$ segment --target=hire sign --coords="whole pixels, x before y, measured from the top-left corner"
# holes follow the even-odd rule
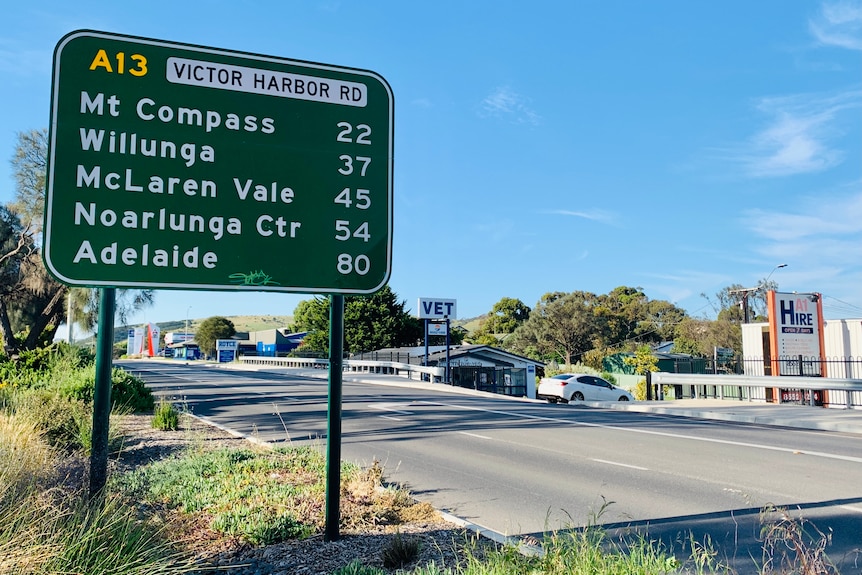
[[[77,286],[133,287],[370,294],[384,286],[391,273],[393,202],[393,93],[384,79],[373,72],[93,31],[76,31],[61,39],[54,54],[43,254],[47,268],[60,282]]]
[[[800,375],[798,364],[792,361],[801,355],[805,361],[806,375],[814,375],[825,376],[825,368],[822,364],[824,341],[822,302],[821,293],[783,293],[770,290],[767,294],[767,299],[771,349],[774,360],[773,373],[779,375]]]

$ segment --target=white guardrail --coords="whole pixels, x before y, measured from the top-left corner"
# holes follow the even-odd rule
[[[414,374],[418,375],[417,379],[435,382],[441,382],[445,375],[445,368],[441,367],[422,366],[418,365],[392,361],[352,360],[343,360],[343,370],[349,372],[356,372],[392,375],[414,379]],[[274,357],[252,356],[241,356],[238,362],[251,365],[262,365],[291,368],[304,368],[325,369],[329,368],[329,360],[317,358]]]
[[[782,376],[778,377],[762,376],[695,374],[685,374],[654,372],[650,374],[650,382],[655,385],[691,386],[695,399],[700,395],[699,387],[714,386],[720,399],[724,398],[725,387],[747,388],[747,396],[750,401],[767,401],[766,389],[799,390],[807,390],[810,405],[815,405],[815,391],[829,391],[828,405],[844,405],[848,408],[862,406],[862,380],[857,379],[808,377],[800,376]]]

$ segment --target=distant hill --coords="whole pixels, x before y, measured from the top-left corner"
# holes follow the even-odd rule
[[[240,315],[236,316],[224,316],[232,322],[238,332],[260,331],[278,328],[291,327],[293,323],[293,316],[279,315]],[[476,331],[488,315],[484,315],[473,318],[456,319],[452,321],[452,325],[462,327],[470,332]],[[169,332],[183,332],[186,324],[185,320],[176,320],[156,323],[162,334]],[[126,341],[129,328],[138,327],[142,324],[138,324],[130,326],[115,326],[114,342]],[[194,333],[196,329],[205,318],[189,319],[188,328],[190,332]],[[79,342],[81,343],[92,342],[92,338]]]
[[[274,315],[241,315],[239,316],[224,316],[233,323],[237,332],[259,331],[292,326],[294,316]],[[186,325],[186,320],[174,320],[166,322],[155,322],[162,334],[169,332],[183,332]],[[115,342],[125,341],[128,336],[128,329],[136,327],[140,327],[141,323],[129,326],[115,326],[114,337]],[[206,318],[189,319],[188,324],[189,332],[194,333],[196,329]],[[88,342],[84,340],[80,343]]]
[[[469,332],[474,332],[480,327],[482,322],[487,318],[487,314],[473,318],[469,318],[454,320],[453,323],[454,326],[459,326],[465,329]]]

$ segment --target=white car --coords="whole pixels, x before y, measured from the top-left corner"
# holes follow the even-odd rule
[[[630,401],[634,399],[631,393],[621,388],[615,386],[600,377],[586,374],[579,374],[565,373],[550,377],[542,378],[538,386],[537,397],[552,403],[578,401]]]

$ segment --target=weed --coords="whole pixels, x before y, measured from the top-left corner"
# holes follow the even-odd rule
[[[179,429],[179,413],[172,403],[161,399],[156,406],[152,423],[153,428],[165,431],[174,431]]]
[[[825,575],[839,573],[824,551],[831,541],[831,534],[825,534],[804,518],[794,519],[787,510],[769,506],[761,511],[763,546],[763,564],[760,571],[764,575],[776,573],[797,573],[801,575]],[[773,521],[772,516],[777,516]]]
[[[383,549],[382,556],[384,566],[389,569],[400,568],[415,561],[418,557],[422,547],[421,541],[415,537],[404,537],[398,530]]]

